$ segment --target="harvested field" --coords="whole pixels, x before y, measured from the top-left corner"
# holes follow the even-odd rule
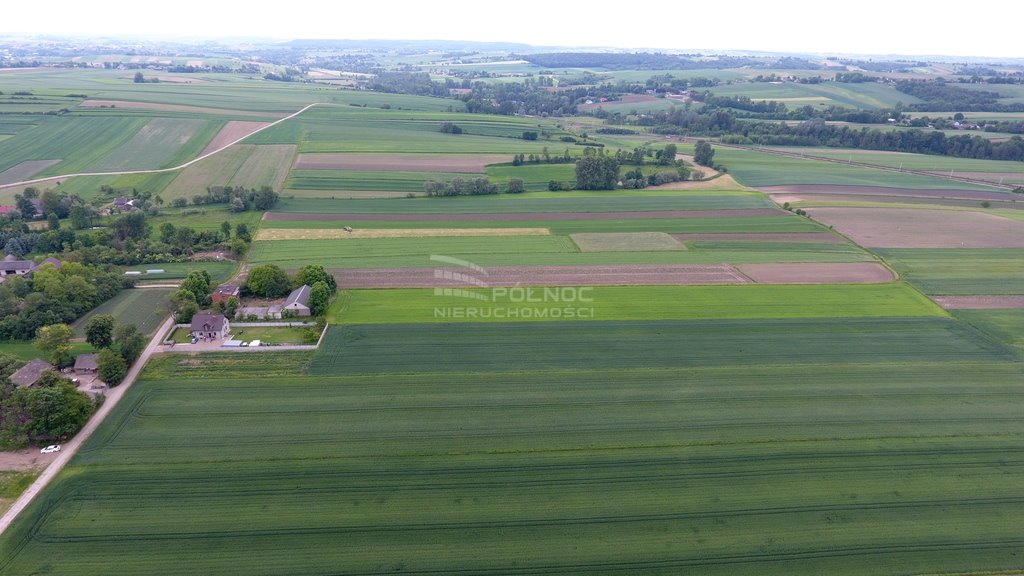
[[[690,180],[666,184],[659,186],[649,186],[647,190],[744,190],[749,188],[739,183],[729,174],[724,174],[716,178],[701,180]],[[697,167],[708,175],[709,170],[705,167]]]
[[[0,185],[5,185],[31,179],[32,177],[46,169],[60,162],[60,158],[51,160],[42,160],[24,161],[1,172],[0,173]]]
[[[843,196],[848,195],[929,198],[979,200],[1012,200],[1016,197],[1008,192],[973,190],[965,190],[888,188],[873,186],[828,185],[780,185],[758,187],[759,190],[773,196],[780,194],[794,194],[799,195],[806,194]]]
[[[621,233],[579,233],[569,235],[582,252],[601,252],[685,250],[686,246],[671,235],[661,232],[625,232]]]
[[[921,209],[847,208],[823,208],[815,208],[813,215],[815,219],[833,226],[862,246],[876,248],[999,248],[1024,247],[1024,222],[978,212]]]
[[[855,262],[851,263],[771,263],[738,265],[739,270],[755,282],[769,284],[821,284],[844,283],[881,283],[893,281],[895,277],[889,269],[879,263],[869,262]]]
[[[296,145],[242,145],[238,147],[252,150],[243,163],[239,168],[229,183],[233,186],[240,186],[248,188],[258,188],[267,184],[275,190],[280,190],[289,173],[291,163],[295,155]]]
[[[508,266],[488,267],[482,271],[463,268],[444,268],[339,269],[331,270],[341,287],[349,288],[436,288],[440,287],[471,288],[481,285],[488,286],[578,286],[595,285],[610,286],[657,285],[745,284],[750,282],[731,265],[625,265],[603,266]]]
[[[79,107],[90,108],[106,107],[176,112],[223,115],[271,117],[279,118],[284,116],[284,114],[268,112],[261,112],[225,109],[161,103],[108,100],[85,100],[79,104]]]
[[[955,199],[949,198],[934,198],[910,196],[876,196],[844,195],[840,196],[824,194],[801,194],[797,195],[773,194],[772,199],[779,203],[788,202],[792,204],[801,203],[803,208],[813,208],[817,206],[828,206],[862,204],[866,207],[879,204],[899,206],[922,207],[937,206],[963,207],[976,209],[981,208],[981,202],[990,202],[992,207],[1015,210],[1024,210],[1024,202],[1017,202],[1015,198],[1004,195],[1003,199],[981,200]]]
[[[262,229],[257,236],[257,240],[303,240],[348,239],[404,238],[427,237],[476,236],[543,236],[551,234],[547,228],[447,228],[411,229],[356,229],[349,231],[342,229]]]
[[[237,121],[229,121],[210,142],[199,156],[218,150],[231,143],[241,139],[270,124],[269,122]]]
[[[979,295],[975,296],[937,296],[932,299],[945,309],[1019,309],[1024,308],[1024,295]]]
[[[347,170],[378,171],[397,170],[417,172],[484,173],[486,165],[510,161],[509,155],[418,154],[407,155],[385,154],[340,154],[323,153],[319,154],[300,154],[294,168],[316,170]]]
[[[594,102],[590,104],[583,104],[578,106],[579,111],[589,111],[604,107],[608,107],[620,105],[645,103],[646,102],[653,102],[659,100],[657,97],[644,94],[626,94],[618,100],[602,102]]]
[[[786,211],[771,208],[683,211],[598,212],[508,212],[504,213],[420,214],[337,213],[298,213],[266,212],[264,220],[321,221],[377,221],[381,220],[402,221],[508,221],[525,220],[548,221],[650,219],[779,216],[789,215]]]
[[[673,237],[682,242],[693,241],[737,241],[760,242],[772,242],[834,244],[841,244],[847,241],[841,237],[827,232],[809,232],[805,233],[706,233],[672,234]]]

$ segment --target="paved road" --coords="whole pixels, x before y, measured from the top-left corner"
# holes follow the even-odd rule
[[[72,440],[63,445],[59,455],[20,496],[0,519],[0,533],[6,530],[14,520],[56,476],[113,409],[134,382],[152,355],[158,351],[161,337],[167,333],[173,323],[173,318],[169,317],[157,331],[138,359],[133,365],[120,385],[108,391],[104,404],[90,419]]]

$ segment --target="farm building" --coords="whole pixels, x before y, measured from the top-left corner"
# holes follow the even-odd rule
[[[22,260],[13,255],[7,255],[0,264],[0,277],[19,275],[26,275],[35,270],[36,264],[30,260]]]
[[[76,357],[74,368],[74,373],[82,375],[90,375],[98,373],[98,353],[92,353],[90,354],[81,354]]]
[[[228,284],[223,284],[216,288],[211,295],[212,302],[222,302],[226,304],[231,297],[239,297],[240,289],[238,285]]]
[[[55,370],[54,366],[40,359],[34,359],[12,374],[10,377],[11,382],[18,386],[25,387],[31,387],[36,385],[44,372],[48,370]]]
[[[311,312],[308,306],[308,301],[311,289],[310,285],[303,285],[290,293],[283,307],[283,312],[288,312],[293,315],[300,316],[310,316]]]
[[[135,203],[135,199],[122,197],[116,197],[113,202],[113,206],[115,209],[123,212],[132,210],[136,208]]]
[[[226,338],[230,331],[229,321],[222,315],[216,314],[201,313],[194,316],[191,325],[191,331],[194,337],[202,339],[221,339]]]
[[[15,256],[10,254],[5,257],[0,265],[0,277],[19,275],[24,276],[32,273],[40,266],[46,264],[51,264],[59,269],[64,263],[60,260],[52,257],[48,257],[39,265],[30,260],[22,260]]]

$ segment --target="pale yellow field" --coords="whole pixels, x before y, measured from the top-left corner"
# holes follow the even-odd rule
[[[268,229],[260,230],[256,239],[264,241],[285,240],[362,239],[397,238],[432,237],[506,236],[536,236],[549,235],[550,231],[545,228],[431,228],[429,229],[355,229],[350,232],[343,229]]]

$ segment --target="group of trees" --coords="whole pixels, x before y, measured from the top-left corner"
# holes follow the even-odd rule
[[[115,295],[130,283],[118,270],[66,261],[60,269],[48,264],[43,265],[28,277],[8,277],[0,288],[0,339],[11,339],[26,340],[33,338],[41,327],[52,324],[71,322]]]
[[[191,201],[193,205],[198,206],[213,204],[228,204],[231,212],[241,212],[251,210],[264,211],[271,209],[279,200],[279,194],[267,185],[257,189],[248,189],[243,187],[219,186],[207,187],[207,193],[193,196]],[[189,201],[184,196],[171,200],[171,207],[182,208],[188,205]]]
[[[550,163],[572,163],[574,160],[567,147],[562,154],[551,154],[545,145],[541,154],[529,153],[531,154],[517,154],[513,156],[512,166],[520,166],[525,164]]]
[[[450,196],[479,195],[489,195],[501,193],[499,186],[485,177],[466,179],[457,176],[448,182],[432,180],[424,183],[424,191],[427,196],[435,197]],[[512,190],[506,190],[512,193],[517,193]],[[520,179],[519,185],[523,184]]]
[[[739,133],[722,137],[722,141],[728,143],[805,146],[822,146],[942,155],[968,158],[1024,161],[1024,140],[1018,135],[1004,141],[995,142],[979,136],[963,135],[949,136],[939,131],[924,131],[915,129],[886,131],[882,130],[829,125],[820,120],[812,120],[793,126],[782,123],[766,123],[746,124]]]
[[[143,336],[134,325],[128,324],[116,326],[116,319],[111,315],[96,315],[85,325],[86,341],[100,351],[98,357],[98,374],[101,380],[111,386],[116,386],[121,382],[127,373],[128,368],[141,354],[145,346],[145,341]]]
[[[909,109],[919,111],[944,111],[949,110],[995,112],[1024,112],[1024,104],[1020,103],[1004,104],[999,102],[1000,94],[993,91],[968,89],[947,82],[940,78],[933,80],[904,80],[896,83],[896,90],[917,97],[925,102],[911,105]]]
[[[582,190],[607,190],[614,189],[618,183],[620,162],[613,157],[602,154],[587,155],[577,160],[575,169],[576,179],[576,188]]]
[[[0,448],[7,449],[21,448],[31,441],[47,441],[64,439],[73,435],[85,424],[96,408],[96,404],[88,395],[77,390],[74,384],[52,371],[44,372],[36,386],[31,388],[16,387],[8,378],[25,363],[5,354],[0,354]]]

